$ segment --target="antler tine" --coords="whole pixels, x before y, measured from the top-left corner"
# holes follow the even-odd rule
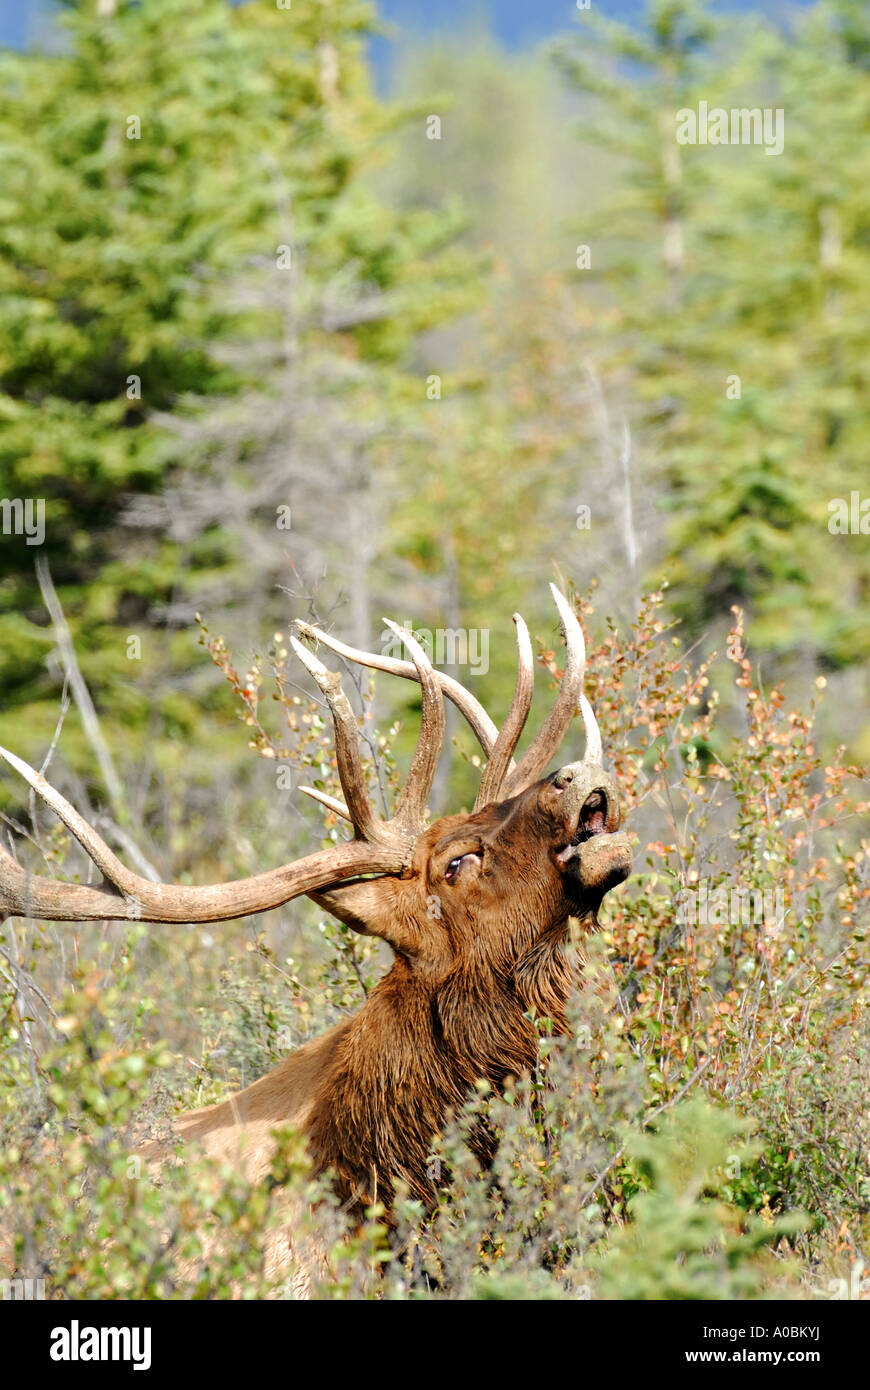
[[[593,710],[586,696],[581,693],[580,698],[580,707],[583,719],[586,738],[586,747],[584,755],[584,761],[601,764],[603,756],[601,733]]]
[[[352,821],[351,815],[346,805],[337,799],[315,788],[303,785],[299,785],[298,790],[321,803],[335,814],[348,821]]]
[[[532,700],[534,680],[534,661],[528,629],[522,617],[517,612],[512,617],[516,626],[517,648],[517,674],[514,697],[483,774],[474,807],[475,811],[498,799],[504,780],[512,766],[512,756],[527,719]]]
[[[366,652],[348,645],[317,627],[297,619],[296,625],[301,634],[308,640],[321,643],[335,653],[354,663],[419,682],[420,676],[413,662],[380,654]],[[498,729],[476,697],[456,680],[445,673],[435,670],[433,674],[443,693],[456,707],[466,720],[476,737],[486,757],[490,757],[498,736]]]
[[[67,827],[102,874],[105,881],[113,885],[121,894],[135,896],[144,880],[124,866],[102,839],[66,799],[49,784],[43,776],[16,755],[0,746],[0,755],[33,789]]]
[[[538,778],[556,752],[577,709],[580,699],[585,668],[585,645],[581,627],[565,596],[551,583],[550,588],[559,613],[566,647],[566,664],[559,691],[548,716],[520,763],[507,780],[504,790],[505,797],[511,797],[522,791]]]
[[[359,729],[350,703],[342,688],[340,674],[330,671],[293,636],[289,639],[294,650],[323,693],[332,714],[335,736],[335,747],[339,776],[346,803],[348,815],[354,827],[357,839],[373,842],[383,838],[383,827],[377,824],[369,802],[365,775],[359,752]]]
[[[31,875],[0,845],[0,917],[20,916],[59,921],[121,920],[163,923],[219,922],[279,907],[291,899],[349,878],[368,873],[399,873],[407,864],[407,849],[394,839],[375,844],[347,842],[255,876],[216,885],[194,886],[156,883],[127,870],[69,802],[28,764],[3,748],[0,753],[62,820],[103,875],[104,883],[94,886]]]
[[[422,711],[420,732],[408,775],[400,795],[392,823],[419,835],[423,828],[426,807],[443,745],[446,723],[441,686],[425,651],[410,633],[385,618],[385,623],[394,634],[401,638],[411,655],[422,690]]]

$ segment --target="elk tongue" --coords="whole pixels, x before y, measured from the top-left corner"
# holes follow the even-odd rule
[[[568,880],[580,878],[586,888],[594,888],[602,892],[627,878],[631,871],[631,854],[627,837],[624,831],[594,835],[583,835],[577,843],[572,842],[557,855],[557,862],[568,867],[566,876]]]
[[[557,862],[564,864],[574,857],[579,851],[580,845],[588,838],[585,829],[581,822],[570,842],[556,855]]]
[[[587,797],[580,809],[577,826],[571,840],[557,856],[558,862],[563,864],[568,862],[578,851],[580,845],[594,837],[606,833],[607,809],[606,798],[597,790]]]

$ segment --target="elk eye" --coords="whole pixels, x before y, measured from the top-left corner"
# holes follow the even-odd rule
[[[470,859],[479,858],[479,855],[473,852],[469,852],[465,854],[454,858],[448,863],[445,873],[445,880],[451,883],[455,878],[457,873],[461,865],[465,859]]]

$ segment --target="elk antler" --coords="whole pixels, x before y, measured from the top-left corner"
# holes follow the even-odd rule
[[[317,627],[302,620],[296,620],[295,624],[301,635],[310,641],[316,641],[346,660],[373,669],[413,680],[419,679],[414,663],[382,654],[366,652],[348,645]],[[443,693],[463,715],[477,738],[485,754],[489,757],[498,736],[498,730],[487,712],[473,694],[452,677],[436,670],[433,674]]]
[[[504,797],[515,796],[538,779],[556,752],[579,705],[583,719],[587,743],[584,760],[600,764],[602,753],[601,737],[594,714],[582,691],[585,668],[585,645],[582,630],[573,610],[562,593],[551,583],[550,589],[559,613],[566,650],[566,663],[557,697],[547,718],[519,764],[499,790]]]
[[[567,650],[565,672],[552,710],[518,766],[513,766],[513,754],[527,718],[532,698],[533,662],[528,630],[520,615],[513,615],[517,630],[518,670],[515,693],[501,733],[476,698],[454,679],[434,670],[425,652],[410,633],[385,620],[409,651],[411,662],[356,650],[304,622],[296,622],[300,632],[351,661],[418,681],[422,689],[421,729],[410,770],[391,820],[377,818],[371,807],[359,749],[358,726],[338,673],[330,671],[294,637],[291,644],[325,696],[334,722],[337,765],[345,803],[314,788],[301,789],[353,824],[355,838],[267,872],[229,883],[196,887],[156,883],[129,870],[67,800],[22,759],[0,747],[0,756],[17,771],[64,823],[103,876],[99,886],[74,883],[31,875],[0,845],[0,917],[22,915],[61,921],[118,920],[177,923],[227,920],[277,907],[293,898],[365,874],[398,874],[409,865],[415,844],[424,826],[426,806],[444,739],[445,723],[443,696],[450,698],[467,720],[488,759],[474,808],[520,792],[536,780],[556,751],[579,704],[587,734],[586,760],[601,762],[601,739],[594,716],[581,690],[586,660],[582,630],[564,596],[552,584]]]
[[[406,850],[413,845],[424,827],[426,806],[443,744],[445,720],[441,686],[426,654],[411,634],[385,619],[385,623],[405,644],[413,658],[412,666],[423,693],[421,728],[408,776],[400,795],[395,814],[390,821],[378,820],[371,810],[359,749],[358,727],[350,704],[342,688],[340,674],[330,671],[294,637],[289,638],[293,648],[321,689],[331,710],[335,727],[336,757],[340,779],[346,800],[345,806],[313,788],[300,788],[352,822],[358,838],[373,844],[399,845]]]
[[[514,698],[500,733],[476,698],[454,679],[438,671],[432,672],[442,691],[466,718],[488,759],[475,804],[475,810],[496,800],[517,795],[539,777],[556,752],[578,707],[582,715],[586,737],[585,761],[601,764],[602,742],[595,716],[582,690],[585,667],[585,645],[581,627],[566,597],[551,583],[550,588],[559,613],[566,650],[566,664],[559,691],[549,715],[518,766],[513,763],[513,754],[525,724],[531,703],[533,679],[533,661],[528,629],[518,613],[513,616],[517,628],[518,670]],[[297,620],[296,626],[306,639],[316,641],[351,662],[418,681],[415,663],[354,648],[304,621]],[[323,794],[308,791],[323,801]]]
[[[407,861],[407,854],[396,846],[351,842],[324,850],[267,872],[224,884],[195,887],[155,883],[128,870],[71,806],[40,774],[2,747],[0,754],[56,812],[104,876],[99,887],[32,876],[0,845],[0,917],[23,916],[60,921],[115,920],[179,923],[220,921],[267,910],[322,886],[369,872],[399,873]]]
[[[534,678],[534,660],[527,626],[519,614],[514,614],[513,619],[517,629],[517,677],[514,695],[508,714],[491,752],[483,774],[474,807],[477,810],[497,800],[506,776],[513,767],[513,753],[526,722],[532,701]]]

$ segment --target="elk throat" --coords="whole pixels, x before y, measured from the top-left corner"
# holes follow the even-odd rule
[[[482,1078],[500,1092],[509,1080],[531,1074],[538,1061],[538,1032],[528,1013],[551,1019],[555,1033],[569,1031],[564,1010],[575,972],[565,948],[566,925],[541,936],[514,965],[485,973],[458,969],[435,990],[424,989],[398,960],[355,1018],[345,1026],[307,1126],[309,1147],[317,1170],[332,1172],[338,1197],[357,1214],[376,1202],[391,1206],[398,1180],[408,1186],[409,1194],[430,1209],[437,1201],[439,1184],[432,1163],[432,1142]],[[478,1145],[471,1136],[472,1146],[483,1163],[492,1158],[491,1143],[481,1128]]]

